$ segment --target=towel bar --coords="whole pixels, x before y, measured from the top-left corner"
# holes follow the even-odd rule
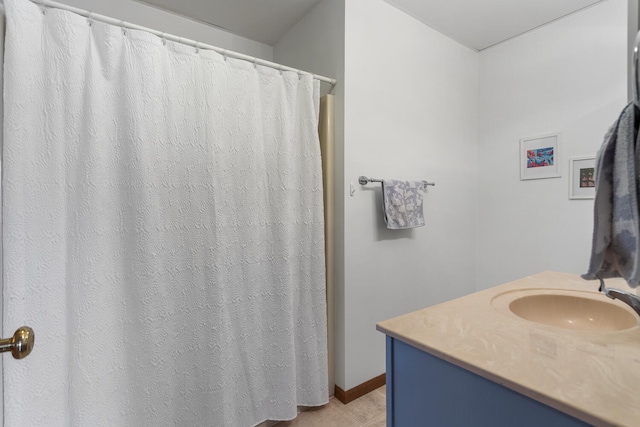
[[[365,176],[359,176],[358,180],[359,184],[364,185],[365,185],[370,182],[383,182],[383,179],[369,178]],[[436,186],[435,182],[429,182],[425,180],[423,180],[423,185],[425,189],[428,186]]]

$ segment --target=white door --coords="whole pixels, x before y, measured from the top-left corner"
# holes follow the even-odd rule
[[[0,339],[0,352],[7,352],[0,361],[3,372],[4,364],[4,358],[12,356],[17,359],[21,359],[27,356],[33,348],[35,335],[32,329],[28,327],[19,327],[11,337]],[[4,19],[0,19],[0,58],[4,58],[4,38],[5,28]],[[3,380],[0,383],[0,418],[4,420],[4,410]],[[0,292],[0,332],[2,329],[2,322],[3,292]],[[2,127],[3,121],[0,119],[0,147],[1,149]],[[0,71],[0,87],[3,87],[3,75]],[[0,117],[2,117],[3,107],[3,103],[0,101]],[[2,278],[2,265],[0,262],[0,285]],[[2,259],[2,245],[0,245],[0,259]],[[0,214],[0,230],[2,222],[2,217]]]

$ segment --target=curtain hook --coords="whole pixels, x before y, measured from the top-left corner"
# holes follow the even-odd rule
[[[254,69],[257,69],[257,57],[254,57],[253,60],[252,59]]]
[[[43,15],[46,15],[46,7],[45,0],[40,0],[40,8],[42,12]]]
[[[227,55],[228,53],[226,49],[224,49],[223,52],[223,56],[225,63],[227,60]]]
[[[199,45],[200,43],[197,41],[196,40],[195,47],[195,53],[198,54],[200,50]]]
[[[122,30],[122,34],[125,36],[127,35],[127,31],[126,24],[124,20],[122,20],[121,19],[120,24]]]
[[[279,65],[279,67],[278,67],[281,77],[283,74],[283,65]]]
[[[163,46],[166,46],[166,42],[167,42],[166,38],[166,34],[163,32],[162,34],[161,32],[161,37]]]
[[[89,26],[91,27],[93,23],[93,18],[92,14],[93,15],[91,11],[89,11],[88,14],[87,21]]]

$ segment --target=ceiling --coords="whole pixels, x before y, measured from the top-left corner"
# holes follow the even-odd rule
[[[478,1],[460,0],[384,0],[388,3],[393,5],[440,32],[464,45],[479,51],[516,36],[594,4],[603,0],[482,0]]]
[[[486,48],[594,4],[603,0],[421,0],[383,0],[462,44],[479,51]],[[210,24],[241,36],[273,46],[297,22],[321,0],[138,0],[157,7]]]

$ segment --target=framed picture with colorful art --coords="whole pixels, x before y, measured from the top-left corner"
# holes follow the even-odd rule
[[[561,177],[560,144],[560,133],[555,133],[529,138],[524,138],[520,140],[521,174],[521,180],[525,180],[551,178],[556,178]]]
[[[595,156],[584,156],[582,157],[574,157],[569,160],[570,169],[569,190],[569,199],[595,199]]]

